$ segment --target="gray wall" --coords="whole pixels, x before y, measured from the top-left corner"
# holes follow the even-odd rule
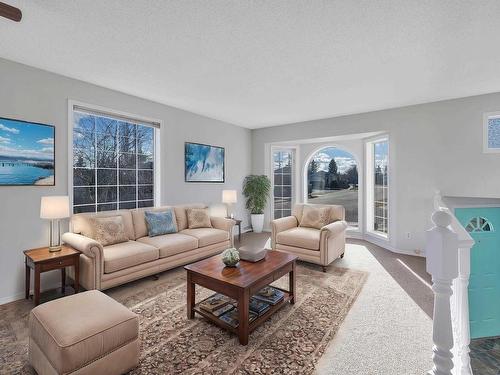
[[[500,93],[472,97],[367,113],[259,129],[252,132],[252,167],[254,173],[265,173],[266,158],[269,143],[286,141],[291,144],[296,140],[327,137],[369,132],[386,131],[390,137],[390,184],[391,246],[402,251],[422,250],[424,246],[425,230],[429,228],[435,190],[441,190],[444,195],[474,197],[500,197],[500,154],[483,154],[483,112],[500,111]]]
[[[0,59],[0,116],[56,125],[56,187],[0,187],[0,303],[20,296],[24,286],[24,271],[22,250],[48,244],[48,224],[39,218],[40,197],[46,195],[64,195],[68,193],[68,132],[68,98],[121,111],[163,120],[161,132],[161,204],[171,204],[191,202],[220,202],[222,189],[241,189],[242,180],[251,170],[251,134],[250,130],[149,101],[138,98],[8,61]],[[188,184],[184,182],[184,141],[193,141],[226,147],[226,184]],[[240,194],[239,201],[235,210],[238,217],[245,218],[244,227],[248,223]],[[52,284],[56,275],[46,275],[45,286]]]

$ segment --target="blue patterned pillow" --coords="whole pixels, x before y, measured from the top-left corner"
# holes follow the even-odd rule
[[[156,212],[152,211],[145,211],[145,218],[148,229],[148,234],[150,237],[172,233],[177,233],[177,227],[175,215],[173,209],[167,209],[169,210]]]

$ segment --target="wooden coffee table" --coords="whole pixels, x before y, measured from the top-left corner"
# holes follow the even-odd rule
[[[249,334],[266,320],[274,313],[288,303],[294,304],[297,298],[295,294],[296,272],[296,262],[297,256],[277,251],[269,251],[264,259],[255,263],[241,261],[236,268],[225,267],[220,254],[183,267],[187,270],[187,315],[189,319],[193,319],[196,312],[208,319],[217,325],[238,335],[240,344],[247,345]],[[195,302],[195,288],[196,284],[235,299],[237,303],[239,316],[239,325],[235,328],[197,306]],[[271,307],[268,311],[249,324],[249,301],[251,296],[255,294],[265,286],[282,277],[289,273],[289,291],[282,290],[285,294],[284,299]]]

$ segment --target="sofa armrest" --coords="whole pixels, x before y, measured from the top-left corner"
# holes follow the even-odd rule
[[[272,249],[275,249],[276,245],[276,236],[277,234],[286,230],[294,228],[298,226],[298,224],[297,220],[295,216],[288,216],[282,218],[276,219],[271,222],[272,235],[271,236],[271,243]]]
[[[102,259],[103,249],[102,245],[98,242],[90,238],[75,233],[67,232],[62,235],[62,241],[85,255],[90,258],[96,258],[100,260],[101,257]]]
[[[210,217],[211,223],[214,228],[230,232],[232,232],[232,229],[236,222],[233,220],[228,218],[216,217]]]
[[[71,246],[82,253],[80,256],[80,275],[79,280],[81,285],[88,290],[96,289],[101,290],[101,280],[104,270],[104,257],[102,244],[90,238],[77,234],[68,232],[62,235],[62,241]],[[69,268],[69,277],[75,277],[73,268]]]
[[[347,229],[348,225],[345,220],[340,220],[329,224],[321,228],[321,232],[323,232],[328,236],[336,236],[341,233],[345,231]]]
[[[230,237],[231,246],[234,246],[233,228],[236,223],[234,220],[228,218],[218,217],[212,217],[210,218],[212,226],[212,227],[218,229],[223,230],[228,232]]]

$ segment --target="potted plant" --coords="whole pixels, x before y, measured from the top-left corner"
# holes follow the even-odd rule
[[[252,228],[255,233],[259,233],[263,231],[264,217],[264,211],[271,188],[271,183],[268,177],[264,175],[250,175],[245,178],[243,185],[243,193],[246,199],[246,208],[250,211]]]

